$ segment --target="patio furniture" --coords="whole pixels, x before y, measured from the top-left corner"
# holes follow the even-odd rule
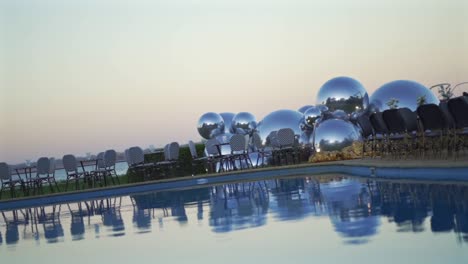
[[[360,126],[361,130],[361,134],[363,138],[362,154],[362,158],[364,158],[364,156],[368,149],[366,146],[369,145],[370,151],[369,150],[371,158],[374,154],[374,147],[375,140],[373,128],[368,116],[366,115],[362,115],[357,118],[357,124]]]
[[[279,145],[280,163],[283,156],[285,159],[286,164],[289,164],[288,159],[290,157],[293,164],[296,163],[295,161],[298,156],[297,151],[295,145],[295,136],[294,131],[290,128],[283,128],[278,130],[277,134],[277,138]]]
[[[192,176],[196,175],[195,174],[195,172],[194,167],[199,164],[203,164],[206,170],[207,161],[207,157],[199,157],[194,142],[190,140],[188,143],[188,144],[192,159],[191,167],[192,171]]]
[[[388,139],[387,139],[389,131],[385,122],[383,118],[383,114],[380,112],[376,113],[374,113],[370,115],[369,120],[371,122],[373,129],[374,133],[373,137],[374,137],[374,152],[379,151],[382,158],[385,155],[388,150]]]
[[[257,152],[256,168],[257,166],[258,168],[258,163],[261,157],[261,166],[263,167],[265,163],[265,157],[269,156],[271,153],[271,151],[266,151],[265,147],[263,146],[262,141],[259,134],[255,132],[252,135],[252,142],[255,152]]]
[[[143,174],[143,178],[144,180],[150,176],[155,168],[155,164],[153,163],[145,163],[143,150],[140,147],[136,146],[128,149],[126,157],[127,162],[129,166],[129,169],[133,171],[138,174],[142,173]]]
[[[68,189],[68,185],[70,181],[75,181],[75,188],[78,189],[79,187],[79,183],[80,179],[86,180],[86,175],[87,175],[85,170],[83,169],[82,173],[78,171],[76,156],[69,154],[64,156],[63,157],[62,162],[67,176],[65,190],[66,192]]]
[[[21,186],[22,184],[21,177],[20,179],[19,175],[17,179],[13,179],[11,171],[11,169],[7,163],[1,162],[0,163],[0,180],[1,184],[0,191],[0,199],[1,199],[4,189],[9,189],[11,194],[11,197],[16,197],[15,187],[18,185]]]
[[[444,114],[440,108],[440,107],[434,104],[425,104],[427,105],[422,105],[417,108],[417,112],[421,123],[422,149],[423,157],[429,149],[433,155],[440,154],[440,156],[445,149],[448,155],[449,147],[448,149],[449,134],[449,126],[445,119]]]
[[[115,167],[117,156],[117,154],[115,150],[111,149],[110,150],[106,150],[104,154],[104,164],[106,172],[106,175],[110,176],[111,179],[113,184],[115,185],[114,179],[114,177],[119,185],[120,183],[118,176],[116,172]]]
[[[247,167],[247,168],[251,167],[252,168],[253,167],[252,162],[248,154],[248,142],[245,136],[241,134],[234,134],[230,139],[229,143],[231,150],[231,154],[227,156],[227,160],[228,160],[230,165],[232,165],[232,169],[240,169],[242,170],[244,166],[243,167],[244,163]],[[237,167],[236,162],[238,160],[239,168]]]
[[[50,188],[51,192],[54,192],[52,185],[53,184],[54,184],[58,191],[59,189],[58,185],[55,179],[55,159],[53,158],[42,157],[38,159],[37,163],[35,183],[38,190],[42,193],[43,193],[43,183],[48,183]]]

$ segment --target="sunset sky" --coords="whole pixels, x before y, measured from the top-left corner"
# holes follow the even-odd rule
[[[397,79],[411,79],[428,86],[442,82],[459,83],[468,79],[468,1],[464,0],[303,0],[163,0],[159,1],[127,0],[0,0],[0,161],[16,163],[45,156],[61,157],[69,153],[83,155],[87,152],[95,153],[111,148],[121,151],[136,144],[146,148],[151,144],[158,147],[172,141],[200,140],[196,127],[197,120],[205,112],[251,112],[260,120],[269,112],[279,109],[296,109],[306,104],[314,104],[317,91],[331,77],[346,75],[358,79],[370,94],[384,83]]]

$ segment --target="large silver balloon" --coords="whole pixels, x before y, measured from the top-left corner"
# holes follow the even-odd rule
[[[423,103],[428,104],[439,104],[439,101],[432,91],[421,84],[414,81],[406,80],[397,80],[385,84],[376,90],[370,97],[370,107],[374,112],[383,111],[392,108],[399,108],[406,107],[414,111],[417,109],[418,105]]]
[[[237,114],[233,117],[232,124],[232,130],[234,133],[241,134],[250,134],[256,129],[257,125],[256,119],[255,118],[251,113],[245,112],[241,112]]]
[[[297,110],[301,113],[303,113],[307,110],[312,107],[315,107],[312,105],[305,105],[301,107]]]
[[[312,137],[314,146],[317,152],[326,151],[342,151],[346,147],[350,146],[356,141],[362,141],[361,137],[354,125],[351,122],[339,119],[329,119],[320,123],[315,129]]]
[[[320,118],[322,114],[322,111],[317,107],[311,107],[304,112],[304,122],[309,128],[313,128],[318,118]]]
[[[235,115],[234,113],[226,112],[222,113],[220,113],[224,121],[225,127],[223,134],[224,133],[233,133],[232,128],[232,121]]]
[[[302,133],[300,126],[303,116],[300,112],[292,110],[277,110],[267,115],[257,126],[257,130],[262,140],[263,144],[266,144],[267,138],[269,134],[273,131],[277,131],[282,128],[291,128],[294,132],[298,139]]]
[[[225,127],[223,118],[219,114],[211,112],[210,112],[203,114],[200,118],[197,127],[199,133],[202,137],[206,139],[210,139],[224,132],[224,127]]]
[[[354,79],[349,77],[337,77],[330,80],[323,84],[318,93],[317,98],[317,104],[322,104],[327,106],[330,111],[342,110],[349,114],[357,110],[361,110],[367,108],[369,102],[369,98],[367,93],[365,89],[361,83]]]

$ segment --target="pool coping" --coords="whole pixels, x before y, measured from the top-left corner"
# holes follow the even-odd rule
[[[372,166],[359,162],[359,160],[344,161],[317,163],[310,163],[277,167],[269,167],[249,170],[228,172],[190,176],[128,184],[119,186],[112,186],[95,189],[89,189],[63,193],[51,194],[40,196],[28,197],[24,197],[0,201],[0,211],[49,205],[53,204],[64,203],[128,195],[136,193],[142,193],[156,191],[181,189],[195,187],[199,187],[236,181],[242,181],[267,179],[271,179],[279,177],[332,174],[344,174],[348,175],[374,179],[395,179],[404,180],[468,182],[468,166],[463,162],[457,165],[445,166],[432,166],[428,163],[426,167],[404,165],[395,167],[395,164]]]

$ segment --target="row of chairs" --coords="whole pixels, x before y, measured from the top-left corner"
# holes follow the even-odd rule
[[[56,164],[55,158],[42,157],[37,160],[33,171],[33,167],[25,168],[24,174],[17,170],[15,174],[7,163],[0,163],[0,179],[1,183],[0,192],[0,199],[4,190],[11,190],[11,197],[16,197],[16,188],[19,187],[25,195],[29,194],[31,190],[34,192],[43,193],[44,184],[48,184],[51,192],[60,191],[60,189],[55,178]],[[117,154],[115,150],[107,150],[107,151],[99,153],[91,166],[92,167],[89,171],[85,170],[85,166],[79,163],[74,155],[65,155],[62,160],[64,169],[66,173],[66,181],[65,190],[68,190],[69,182],[74,181],[78,190],[80,180],[93,186],[98,182],[102,185],[102,183],[107,184],[107,179],[109,176],[113,184],[117,183],[120,184],[115,168]]]
[[[25,172],[26,177],[22,178],[20,173],[13,174],[11,167],[7,163],[3,162],[0,163],[0,180],[1,184],[0,191],[0,200],[5,189],[10,190],[12,197],[16,197],[16,186],[22,189],[24,193],[29,193],[30,189],[35,191],[42,192],[42,188],[44,183],[48,183],[50,188],[52,192],[54,191],[53,186],[58,190],[60,190],[55,179],[55,174],[56,166],[54,158],[40,157],[37,162],[35,176],[30,175],[30,177],[27,177],[28,171]]]
[[[133,171],[139,174],[142,174],[144,179],[150,177],[157,171],[164,171],[173,170],[178,165],[179,159],[180,146],[177,142],[173,142],[166,145],[163,152],[164,157],[164,161],[154,162],[149,162],[145,161],[145,157],[143,149],[137,146],[135,146],[125,150],[125,158],[129,168],[129,170]]]
[[[87,162],[82,160],[79,167],[78,162],[75,156],[70,154],[63,156],[62,162],[67,176],[65,189],[68,190],[69,182],[74,181],[75,183],[75,188],[78,189],[80,180],[83,180],[83,184],[87,184],[93,187],[98,183],[102,186],[103,184],[107,186],[107,178],[109,177],[114,185],[117,183],[121,184],[116,171],[115,168],[117,158],[117,154],[115,150],[111,149],[104,152],[98,153],[95,160],[93,160],[92,164],[87,163],[87,164],[93,168],[87,172],[83,163],[83,162]]]
[[[362,130],[362,134],[364,138],[363,153],[369,152],[371,156],[376,156],[379,152],[382,156],[388,154],[395,157],[406,157],[409,155],[425,157],[425,155],[430,153],[434,156],[451,155],[457,156],[461,150],[465,150],[467,146],[468,126],[468,97],[463,96],[451,99],[447,102],[441,102],[439,106],[434,104],[429,104],[418,106],[416,113],[407,108],[391,109],[381,112],[359,117],[357,121]]]
[[[232,136],[225,142],[220,141],[216,138],[210,139],[205,142],[205,148],[206,152],[204,157],[200,157],[197,153],[194,142],[189,141],[189,147],[192,158],[192,168],[201,162],[206,165],[206,169],[210,172],[232,170],[239,170],[262,166],[266,165],[266,159],[269,159],[272,164],[294,163],[299,160],[299,151],[296,142],[297,140],[293,130],[289,128],[284,128],[271,132],[267,139],[267,145],[270,147],[265,147],[262,142],[261,138],[258,133],[253,133],[252,136],[246,135],[236,134]],[[257,158],[254,164],[250,157],[250,153],[256,153]],[[223,148],[227,144],[230,148],[229,153],[223,153]]]

